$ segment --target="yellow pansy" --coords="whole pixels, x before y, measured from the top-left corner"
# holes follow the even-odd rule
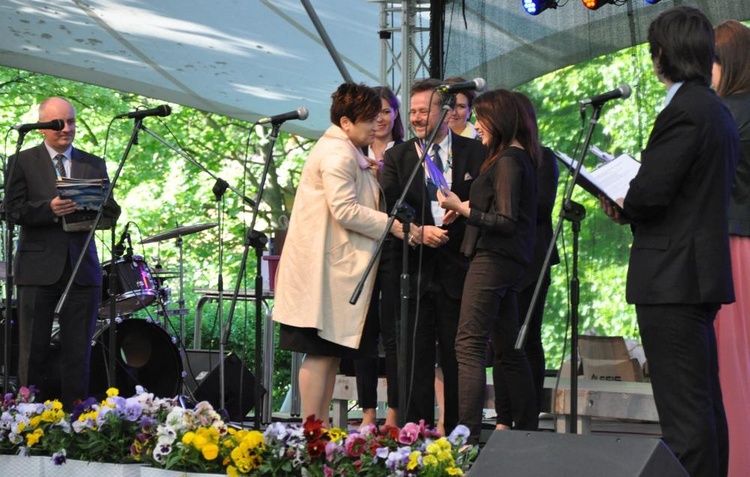
[[[217,458],[219,453],[219,447],[215,444],[210,443],[205,445],[201,448],[201,452],[204,458],[209,461],[213,460]]]
[[[418,459],[420,458],[421,453],[417,451],[413,451],[415,452],[411,452],[409,456],[409,460],[407,464],[407,470],[412,470],[416,469],[419,463]]]

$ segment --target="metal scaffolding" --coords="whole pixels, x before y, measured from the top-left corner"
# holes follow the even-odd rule
[[[396,1],[368,0],[374,3],[379,3],[381,7],[380,20],[381,59],[380,84],[389,87],[401,100],[401,116],[404,120],[407,137],[411,135],[408,127],[409,91],[415,78],[425,78],[430,76],[430,47],[429,34],[430,0],[410,0]]]

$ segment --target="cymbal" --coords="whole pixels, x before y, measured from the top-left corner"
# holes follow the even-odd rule
[[[203,224],[198,224],[179,226],[171,230],[148,237],[141,242],[143,244],[154,243],[191,234],[215,227],[219,224],[216,223],[201,223]]]
[[[157,279],[166,280],[180,277],[179,270],[165,269],[158,268],[160,269],[152,269],[151,272],[152,277]]]
[[[154,276],[166,276],[179,275],[179,270],[168,269],[162,268],[153,268],[155,269],[151,269],[151,274]]]

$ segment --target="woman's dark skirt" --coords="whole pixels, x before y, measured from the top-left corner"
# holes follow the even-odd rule
[[[368,314],[363,331],[363,335],[358,349],[346,347],[321,338],[316,328],[304,328],[280,324],[279,347],[286,350],[313,355],[344,358],[349,359],[357,359],[377,357],[377,343],[378,325],[377,318],[373,318]]]

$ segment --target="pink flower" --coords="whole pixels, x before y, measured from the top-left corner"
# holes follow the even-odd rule
[[[409,422],[405,424],[401,430],[398,437],[398,442],[406,445],[410,445],[417,441],[420,435],[420,426],[414,423]]]

